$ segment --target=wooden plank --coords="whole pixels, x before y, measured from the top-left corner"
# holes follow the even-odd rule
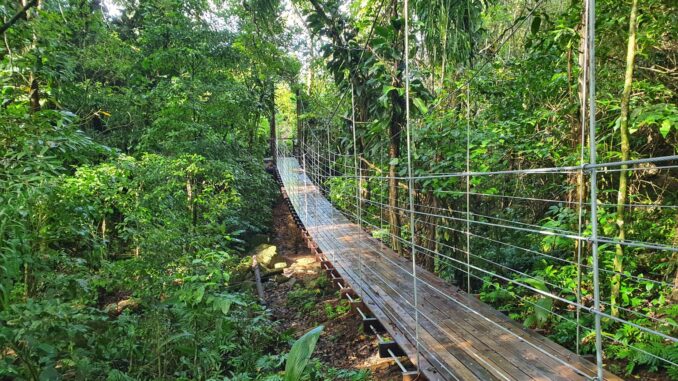
[[[426,355],[428,351],[432,352],[436,358],[428,360],[434,364],[439,361],[439,365],[442,369],[439,372],[443,375],[450,373],[458,379],[467,380],[497,380],[488,374],[482,372],[477,368],[472,370],[468,367],[474,364],[468,363],[458,358],[442,343],[425,330],[419,330],[420,339],[426,346],[427,351],[421,351],[425,357],[431,356],[431,354]],[[378,293],[380,293],[387,304],[402,321],[409,326],[411,331],[415,330],[416,323],[410,314],[405,311],[397,301],[389,297],[387,292],[383,289],[379,290],[378,286],[374,286]]]
[[[497,338],[503,338],[505,342],[507,334],[509,340],[493,350],[478,350],[488,355],[484,360],[490,368],[495,367],[508,371],[512,379],[525,379],[529,373],[529,378],[541,379],[546,378],[556,380],[565,380],[580,379],[581,377],[568,368],[540,353],[535,353],[535,348],[527,347],[525,343],[488,323],[478,327],[479,321],[477,316],[465,316],[464,319],[466,324],[473,328],[463,327],[462,332],[452,329],[443,333],[452,336],[456,334],[468,341],[475,335],[471,332],[492,332],[492,335],[480,334],[480,338],[476,338],[474,347],[482,347],[479,343],[484,341],[491,343],[496,342]],[[459,322],[453,324],[441,313],[436,313],[434,309],[453,311],[458,318],[470,313],[456,306],[447,300],[437,296],[436,303],[428,303],[419,310],[436,320],[438,325],[444,325],[451,328],[460,326]],[[420,292],[420,300],[428,301],[436,296],[432,293]],[[512,363],[528,365],[519,370],[512,366],[505,366]],[[412,288],[411,287],[403,287],[402,293]],[[545,357],[540,361],[534,361],[539,357]],[[437,327],[433,332],[441,332]],[[431,324],[426,328],[431,330]],[[507,346],[510,346],[510,350],[506,350]],[[428,286],[419,286],[420,289]],[[553,372],[558,368],[558,373]],[[375,262],[375,266],[380,265]]]
[[[395,324],[396,316],[388,316],[388,312],[381,308],[384,304],[379,295],[362,292],[361,297],[374,316],[382,322],[389,322],[389,324],[383,324],[383,327],[386,331],[400,346],[405,352],[411,360],[416,358],[416,349],[412,344],[413,340],[408,337],[408,334],[403,331]],[[435,371],[435,369],[426,359],[422,359],[419,368],[429,380],[436,380],[441,379]],[[350,278],[354,285],[360,285],[356,288],[361,288],[363,291],[368,288],[348,269],[339,267],[340,271],[344,272],[347,278]]]
[[[501,351],[505,354],[509,353],[507,356],[510,361],[527,363],[533,365],[534,369],[531,366],[525,367],[533,377],[542,378],[546,376],[550,379],[559,379],[566,380],[580,378],[582,376],[575,374],[572,370],[560,363],[558,363],[547,357],[541,361],[535,362],[535,348],[516,348],[516,342],[510,342],[513,346],[510,351]],[[517,357],[511,355],[515,349],[520,349],[519,352],[523,353],[527,352],[528,356],[524,358]],[[451,303],[439,298],[436,304],[439,307]],[[498,330],[494,333],[500,336],[508,334],[502,331]],[[479,321],[475,317],[468,320],[475,323]],[[483,337],[490,342],[494,341],[492,337]],[[549,362],[548,367],[541,366],[543,362]],[[488,326],[486,325],[479,329],[487,331]],[[515,337],[515,341],[524,342],[524,340],[519,340]],[[432,293],[424,297],[432,297]],[[535,372],[531,370],[540,370],[540,372]],[[403,287],[404,291],[409,287]],[[558,371],[558,373],[554,373],[554,369]],[[487,308],[484,304],[480,306]],[[495,328],[494,325],[488,328]],[[524,347],[526,344],[522,343]],[[505,348],[503,345],[501,348]],[[516,377],[519,379],[522,377]]]
[[[444,301],[438,301],[434,304],[426,293],[419,294],[421,315],[425,315],[432,319],[436,319],[438,327],[428,321],[426,317],[420,316],[420,327],[428,331],[446,346],[451,353],[457,353],[456,357],[460,358],[466,364],[477,364],[476,367],[481,367],[498,379],[524,380],[542,376],[545,374],[534,374],[530,376],[523,370],[512,364],[510,360],[504,358],[496,351],[486,345],[482,344],[482,340],[467,330],[460,329],[460,323],[452,321],[436,311],[439,306],[435,304],[445,305]],[[478,354],[482,354],[482,359],[478,359]],[[492,338],[489,342],[495,342]],[[518,361],[515,357],[512,361]],[[409,290],[413,289],[410,284]]]
[[[420,328],[425,329],[430,332],[432,336],[436,337],[452,353],[469,367],[475,368],[474,373],[479,374],[484,379],[489,378],[484,373],[494,374],[497,379],[526,379],[527,375],[514,366],[511,365],[508,361],[504,360],[488,347],[484,346],[480,349],[474,348],[471,334],[460,335],[452,329],[451,330],[449,325],[441,324],[447,318],[439,314],[434,314],[436,306],[428,301],[429,296],[424,293],[419,295],[420,324]],[[412,283],[402,285],[400,292],[413,299],[412,291]],[[506,372],[496,371],[501,368],[498,364],[503,362],[505,368],[509,368],[514,373],[514,377],[507,377]],[[487,358],[480,361],[478,359],[478,353],[483,353]],[[413,308],[408,308],[405,312],[410,314],[410,316],[414,316]],[[379,262],[374,262],[370,264],[376,268],[380,266]],[[391,281],[396,282],[398,278],[391,278]],[[406,278],[406,276],[411,276],[404,274],[400,279]],[[428,319],[437,320],[435,324]]]
[[[504,315],[481,302],[475,298],[470,298],[470,307],[479,311],[490,320],[510,331],[519,333],[522,339],[542,348],[575,367],[591,375],[596,375],[596,370],[595,365],[558,344],[539,334],[530,330],[526,330],[517,322],[508,318]],[[461,291],[454,293],[450,293],[449,296],[456,297],[458,301],[463,302],[467,300],[465,296],[461,296]],[[616,380],[623,380],[613,374],[608,372],[605,379]],[[426,275],[427,281],[440,282],[440,278],[432,279]],[[454,287],[446,284],[449,287]]]
[[[371,294],[371,299],[382,298],[386,295],[384,292],[377,289],[375,294]],[[399,311],[390,311],[390,313],[383,312],[383,305],[384,307],[383,301],[380,307],[381,311],[379,311],[385,315],[389,314],[393,316],[397,316],[402,313],[402,311],[398,312]],[[370,285],[364,284],[363,288],[367,291],[372,290],[374,291],[375,285],[372,281]],[[409,357],[416,356],[416,349],[414,344],[411,344],[411,351],[415,352]],[[407,330],[405,331],[409,331],[409,341],[413,343],[412,336],[413,329]],[[388,304],[392,307],[396,307],[396,310],[398,304],[392,302]],[[437,375],[428,375],[429,379],[436,379]],[[435,366],[435,368],[439,368],[439,371],[446,372],[439,366]],[[474,379],[479,379],[477,378],[471,378]],[[355,273],[353,276],[355,277]],[[360,282],[362,283],[362,279]],[[379,295],[377,296],[374,295]],[[394,324],[397,325],[399,324]]]
[[[574,379],[578,377],[571,369],[564,375],[569,378],[563,378],[560,373],[556,374],[550,369],[563,364],[547,360],[549,368],[539,367],[540,362],[535,363],[537,368],[524,367],[522,371],[511,365],[511,363],[526,363],[534,361],[534,348],[526,347],[525,343],[510,335],[510,341],[502,344],[511,344],[511,350],[504,350],[505,346],[501,346],[493,350],[486,345],[482,344],[483,341],[491,343],[507,334],[494,326],[488,327],[486,322],[484,327],[472,327],[473,324],[479,323],[478,316],[469,316],[471,313],[447,299],[442,298],[436,293],[427,291],[428,286],[419,284],[420,293],[419,300],[423,301],[419,310],[435,320],[438,326],[445,326],[451,330],[445,330],[444,334],[449,335],[454,342],[454,334],[463,337],[465,342],[470,342],[474,348],[468,349],[475,349],[488,355],[486,359],[488,368],[502,368],[509,372],[516,379],[524,379],[527,373],[536,378],[542,378],[546,376],[551,379]],[[479,334],[481,338],[474,338],[476,332],[488,332],[496,328],[491,335]],[[401,293],[405,292],[411,294],[412,285],[405,285]],[[456,318],[454,322],[445,317],[452,311]],[[379,267],[380,263],[375,262],[370,265]],[[436,327],[433,331],[440,332],[440,328]],[[464,323],[459,320],[466,319]],[[435,299],[435,304],[430,300]],[[516,356],[520,353],[524,356]],[[504,366],[498,366],[501,362]]]

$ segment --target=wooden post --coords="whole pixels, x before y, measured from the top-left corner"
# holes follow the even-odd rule
[[[261,276],[259,267],[256,255],[252,255],[252,267],[254,272],[257,291],[260,301],[263,305],[265,303],[263,287],[261,280]]]

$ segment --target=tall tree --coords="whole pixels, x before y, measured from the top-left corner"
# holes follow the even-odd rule
[[[637,14],[638,0],[633,0],[631,7],[629,21],[629,26],[624,85],[621,99],[619,128],[621,141],[621,161],[628,161],[630,157],[629,111],[633,81],[634,66],[636,51]],[[628,165],[621,165],[619,178],[616,213],[616,224],[618,229],[617,240],[624,241],[626,236],[625,221],[625,214],[628,190]],[[618,316],[617,300],[619,296],[621,284],[621,274],[623,270],[623,263],[624,249],[622,244],[617,244],[615,250],[615,255],[613,265],[613,270],[616,274],[613,277],[612,282],[611,295],[612,315]]]

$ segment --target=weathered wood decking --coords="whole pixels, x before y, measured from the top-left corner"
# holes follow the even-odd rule
[[[595,365],[583,359],[572,352],[536,333],[529,331],[477,299],[450,285],[428,271],[417,269],[418,315],[414,307],[414,286],[411,261],[401,257],[353,224],[331,205],[305,175],[294,158],[278,158],[278,169],[288,194],[296,211],[310,235],[341,275],[380,321],[413,362],[417,362],[417,333],[419,345],[419,369],[431,380],[583,380],[595,378]],[[606,372],[606,379],[619,380],[616,376]]]

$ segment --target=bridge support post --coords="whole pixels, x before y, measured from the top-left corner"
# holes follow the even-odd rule
[[[394,356],[401,357],[407,356],[402,349],[395,341],[387,341],[378,343],[378,349],[380,358],[387,358],[391,357],[392,352]]]
[[[601,306],[599,272],[599,254],[597,202],[597,153],[596,122],[596,87],[595,76],[596,72],[595,65],[595,0],[586,0],[586,24],[587,42],[586,46],[587,54],[589,116],[589,161],[592,165],[589,178],[590,182],[590,201],[591,237],[594,296],[594,317],[596,360],[597,380],[602,381],[604,377],[601,314]]]
[[[377,319],[372,317],[365,317],[362,321],[364,331],[370,333],[368,332],[378,333],[382,333],[386,332],[386,330],[382,323]]]

